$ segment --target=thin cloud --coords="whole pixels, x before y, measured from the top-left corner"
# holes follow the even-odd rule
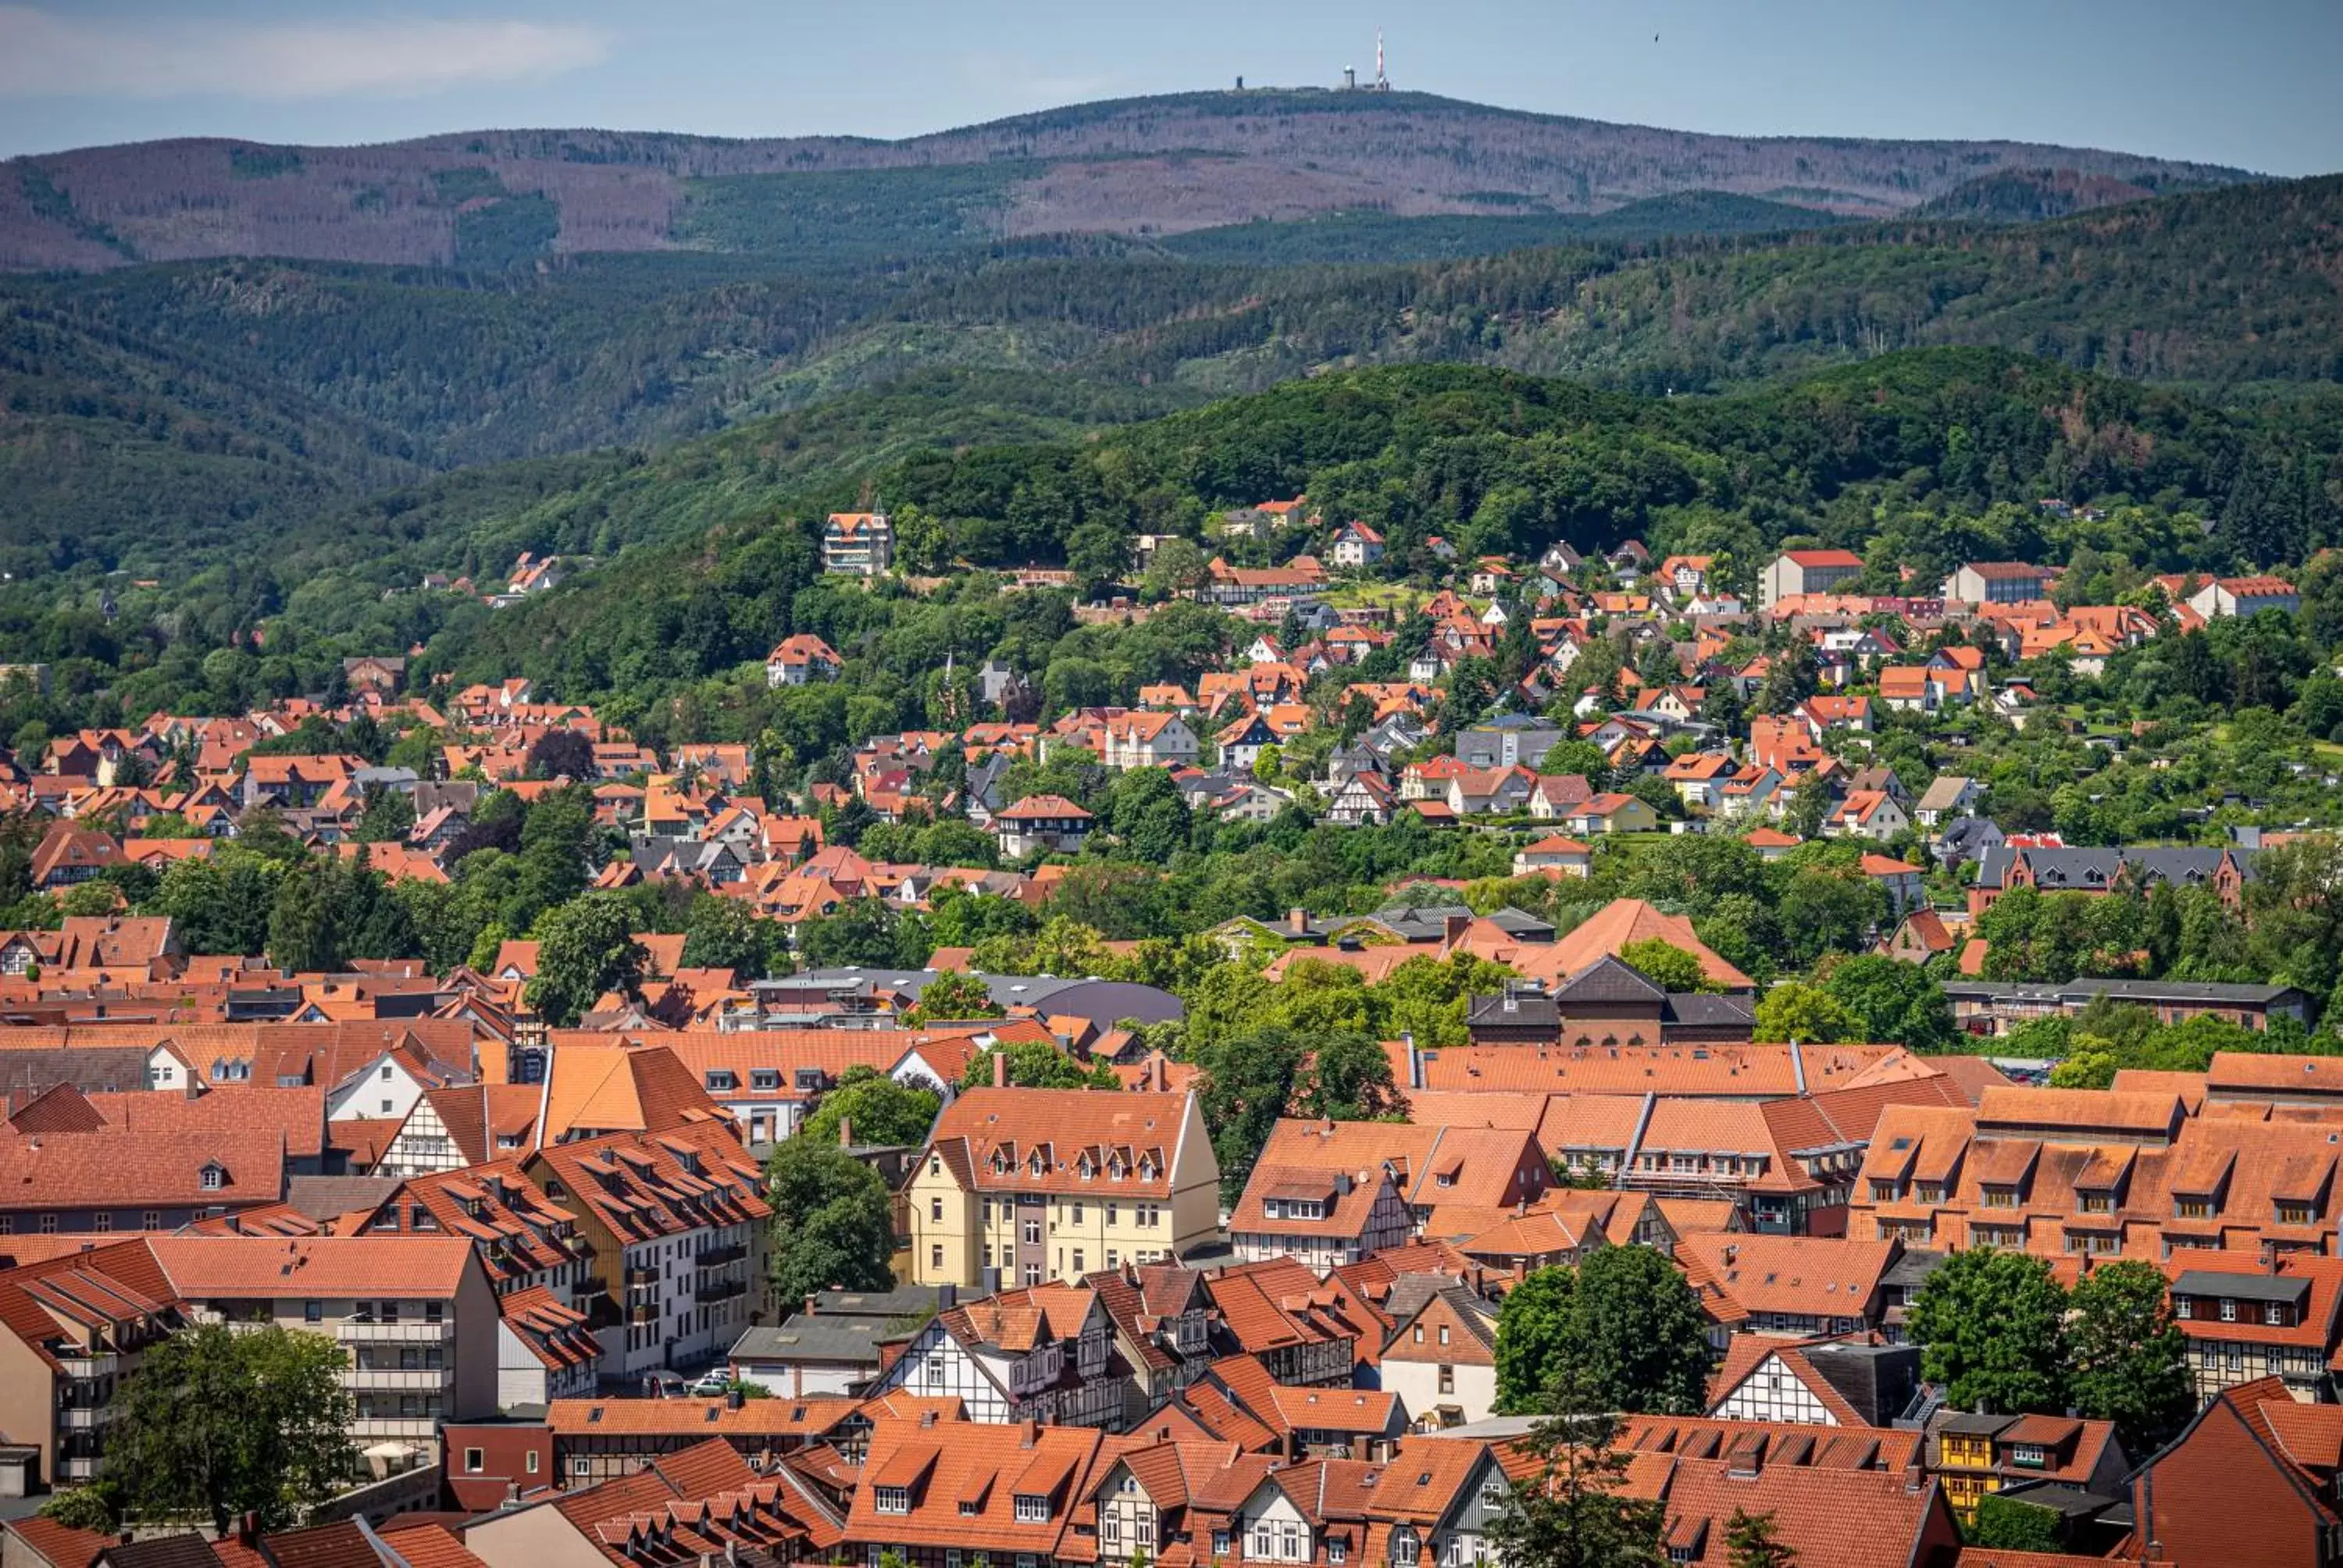
[[[0,97],[125,97],[156,99],[202,95],[286,102],[337,96],[420,96],[457,87],[558,75],[597,64],[608,55],[608,38],[597,29],[514,21],[437,20],[242,24],[218,20],[128,21],[72,17],[34,6],[0,5]]]

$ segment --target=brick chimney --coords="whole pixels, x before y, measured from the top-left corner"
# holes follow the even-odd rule
[[[851,1148],[853,1144],[850,1118],[841,1117],[839,1126],[839,1141],[840,1148]]]
[[[997,1088],[1008,1088],[1008,1071],[1005,1052],[996,1045],[992,1051],[992,1070],[993,1086]]]
[[[1448,915],[1443,920],[1443,950],[1453,950],[1463,941],[1472,924],[1472,917],[1468,915]]]
[[[1298,906],[1290,910],[1287,919],[1287,925],[1290,932],[1297,936],[1307,934],[1308,916],[1305,910]]]

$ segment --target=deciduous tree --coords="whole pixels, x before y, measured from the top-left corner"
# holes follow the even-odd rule
[[[1932,1273],[1913,1308],[1908,1325],[1910,1338],[1924,1347],[1924,1376],[1945,1387],[1947,1400],[1957,1408],[2008,1413],[2055,1412],[2064,1409],[2066,1394],[2066,1295],[2045,1262],[2023,1253],[1985,1248],[1956,1252]]]
[[[240,1331],[223,1323],[196,1323],[150,1346],[123,1392],[120,1415],[108,1439],[109,1469],[121,1486],[126,1509],[147,1519],[206,1516],[223,1539],[239,1515],[253,1513],[265,1531],[283,1530],[337,1490],[351,1473],[354,1452],[347,1432],[352,1406],[339,1377],[348,1353],[331,1339],[276,1325]]]

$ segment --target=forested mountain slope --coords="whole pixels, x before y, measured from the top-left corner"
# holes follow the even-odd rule
[[[1189,94],[1081,105],[896,142],[820,136],[744,141],[581,130],[488,131],[366,147],[287,147],[206,139],[135,144],[15,160],[0,168],[0,266],[89,269],[228,256],[501,268],[565,255],[699,248],[841,260],[843,249],[882,235],[900,254],[1023,235],[1086,231],[1145,236],[1320,214],[1599,214],[1642,198],[1704,189],[1866,216],[1896,214],[1997,169],[2052,169],[2117,190],[2172,190],[2244,179],[2243,171],[2107,152],[2016,143],[1719,136],[1527,113],[1416,94],[1262,90]]]
[[[0,283],[0,477],[13,498],[0,568],[25,576],[95,563],[177,573],[252,547],[256,518],[276,536],[436,471],[620,445],[650,448],[933,370],[975,372],[998,391],[1049,377],[1054,415],[1090,424],[1247,391],[1347,366],[1435,361],[1485,363],[1648,391],[1713,391],[1766,383],[1898,348],[1945,343],[2006,347],[2092,370],[2213,390],[2343,382],[2343,176],[2196,192],[2022,226],[1911,221],[1774,235],[1611,239],[1403,265],[1284,264],[1415,224],[1423,245],[1503,219],[1328,219],[1190,236],[1174,247],[1110,240],[1036,241],[903,266],[799,272],[726,256],[596,256],[540,275],[222,260]],[[1677,216],[1726,223],[1732,197],[1675,200]]]

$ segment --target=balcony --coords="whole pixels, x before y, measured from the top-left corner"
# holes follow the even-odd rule
[[[60,1478],[71,1481],[86,1482],[96,1478],[104,1461],[96,1456],[65,1456],[57,1461],[56,1473]]]
[[[57,1424],[63,1429],[68,1431],[92,1431],[112,1420],[115,1412],[111,1406],[75,1406],[60,1410],[57,1415]]]
[[[658,1284],[662,1280],[660,1270],[653,1266],[628,1266],[624,1271],[624,1283],[630,1288]]]
[[[344,1384],[352,1391],[437,1392],[445,1389],[452,1377],[452,1369],[359,1368],[347,1369],[344,1374]]]
[[[117,1375],[120,1370],[120,1356],[113,1352],[80,1355],[65,1355],[58,1358],[61,1370],[65,1377],[82,1379]]]
[[[741,1243],[704,1250],[695,1255],[694,1266],[702,1269],[723,1267],[742,1261],[748,1254],[748,1248]]]
[[[337,1339],[343,1342],[418,1343],[447,1343],[454,1338],[455,1325],[451,1320],[437,1322],[403,1320],[392,1322],[351,1319],[337,1322],[334,1327]]]
[[[745,1294],[748,1287],[745,1282],[738,1280],[727,1280],[702,1284],[694,1291],[695,1302],[704,1304],[731,1300]]]
[[[628,1309],[627,1321],[637,1325],[656,1323],[659,1317],[659,1307],[654,1303],[639,1303]]]
[[[436,1437],[438,1417],[430,1415],[391,1417],[370,1416],[351,1419],[347,1428],[347,1434],[354,1439],[377,1438],[392,1438],[430,1441]]]

